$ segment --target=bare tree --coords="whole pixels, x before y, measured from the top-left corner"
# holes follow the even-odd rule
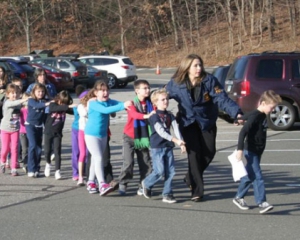
[[[173,27],[174,35],[174,39],[175,49],[179,49],[179,44],[178,35],[176,23],[175,17],[173,9],[173,1],[171,0],[169,0],[170,10],[171,14],[171,18]]]

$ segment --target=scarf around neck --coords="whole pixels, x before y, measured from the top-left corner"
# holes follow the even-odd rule
[[[150,146],[150,140],[149,138],[151,134],[151,130],[147,120],[145,118],[144,120],[134,119],[134,148],[136,149],[140,149],[149,148]],[[133,101],[136,108],[138,112],[143,113],[142,105],[140,101],[137,96],[136,96]],[[147,114],[151,112],[153,109],[153,107],[150,100],[146,98],[145,103],[146,101]]]

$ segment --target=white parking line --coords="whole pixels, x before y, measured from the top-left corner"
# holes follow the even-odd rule
[[[267,142],[276,142],[287,141],[291,142],[289,141],[300,141],[300,139],[267,139]],[[236,142],[239,140],[237,139],[228,139],[224,140],[216,140],[216,142]]]
[[[273,150],[264,150],[264,152],[300,152],[300,149],[275,149]],[[217,152],[226,153],[231,153],[235,150],[233,149],[231,150],[223,150]]]

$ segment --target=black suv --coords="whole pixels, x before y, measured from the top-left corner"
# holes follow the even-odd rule
[[[236,58],[228,72],[224,87],[229,97],[236,101],[244,112],[248,112],[257,108],[260,95],[267,90],[273,90],[280,95],[283,101],[278,105],[272,113],[268,115],[268,123],[270,128],[274,130],[286,130],[292,127],[295,121],[299,121],[300,117],[300,52],[264,52],[260,53],[250,54]]]

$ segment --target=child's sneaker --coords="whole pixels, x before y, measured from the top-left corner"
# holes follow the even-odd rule
[[[139,187],[138,191],[137,189],[137,194],[138,196],[142,196],[143,194],[143,188],[141,187]]]
[[[119,191],[118,189],[119,194],[123,196],[127,194],[126,193],[127,186],[122,184],[119,184]]]
[[[55,178],[56,180],[60,180],[62,177],[60,171],[61,170],[56,170],[55,174]]]
[[[37,171],[35,172],[34,173],[34,177],[37,178],[40,176],[39,172]]]
[[[31,178],[35,177],[35,173],[33,172],[28,172],[28,177],[32,177]]]
[[[169,203],[176,203],[177,202],[174,196],[172,195],[166,195],[168,196],[164,196],[162,200],[162,202]]]
[[[22,168],[25,173],[25,175],[28,171],[27,167],[26,166],[22,166],[24,167]]]
[[[1,172],[4,173],[5,173],[5,164],[1,164]]]
[[[267,202],[264,202],[258,205],[260,209],[259,213],[260,212],[262,214],[267,212],[273,209],[273,206],[271,205]]]
[[[237,206],[242,210],[248,210],[249,208],[249,207],[243,198],[234,198],[233,201],[233,203]]]
[[[146,188],[144,184],[144,179],[142,182],[143,193],[144,197],[148,199],[151,198],[151,190]]]
[[[81,177],[78,179],[77,186],[84,186],[85,185],[84,182],[83,178]]]
[[[91,182],[89,184],[88,182],[87,189],[91,195],[92,194],[98,193],[97,185],[95,183]]]
[[[46,163],[44,173],[46,177],[49,177],[50,176],[51,168],[51,164],[47,163]]]
[[[79,179],[79,177],[77,176],[73,176],[72,179],[74,181],[78,181]]]
[[[114,191],[113,187],[109,186],[111,185],[106,183],[101,183],[101,186],[99,190],[100,194],[100,196],[104,196],[113,191]]]
[[[14,176],[18,176],[19,175],[16,169],[12,169],[11,171],[11,175]]]

